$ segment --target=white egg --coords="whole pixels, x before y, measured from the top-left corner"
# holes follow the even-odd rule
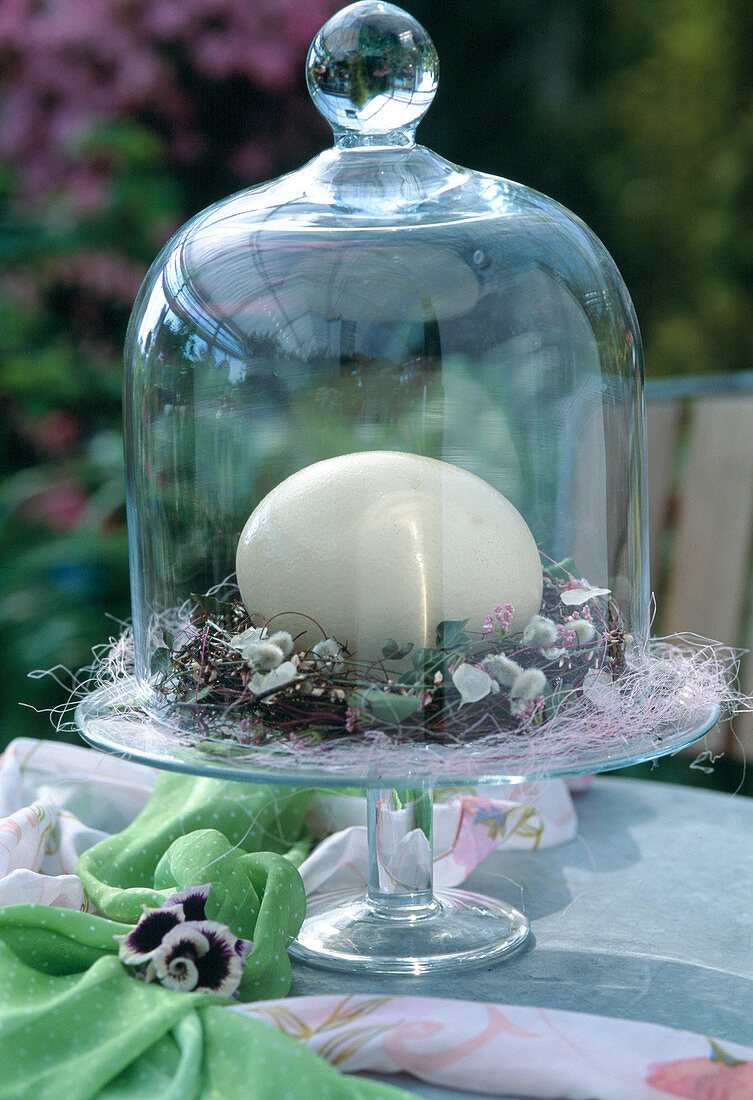
[[[287,478],[261,501],[246,523],[239,540],[236,565],[241,598],[249,611],[275,618],[269,629],[286,629],[299,637],[295,648],[308,648],[323,638],[311,618],[361,660],[377,659],[387,639],[434,647],[436,626],[443,620],[470,619],[467,629],[481,632],[486,617],[497,605],[513,604],[515,611],[511,629],[518,630],[541,608],[542,570],[536,543],[522,516],[505,497],[482,479],[454,465],[405,453],[377,451],[351,454],[315,463]]]

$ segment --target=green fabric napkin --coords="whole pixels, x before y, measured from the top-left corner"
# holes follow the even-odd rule
[[[210,994],[177,992],[135,979],[114,955],[103,955],[89,965],[87,953],[112,926],[112,922],[81,913],[20,904],[0,910],[0,1048],[3,1052],[0,1091],[2,1100],[85,1100],[94,1096],[112,1100],[258,1100],[299,1100],[303,1097],[364,1100],[408,1098],[404,1092],[367,1080],[342,1075],[302,1044],[265,1024],[223,1007],[224,999]]]
[[[244,970],[239,994],[242,1001],[285,996],[290,988],[291,968],[286,948],[300,928],[305,912],[305,890],[296,868],[310,847],[304,818],[311,791],[163,773],[159,776],[148,804],[125,830],[99,842],[81,856],[76,869],[86,893],[101,914],[132,926],[142,915],[142,906],[159,907],[167,897],[186,886],[212,884],[206,906],[206,918],[225,923],[236,936],[255,941]],[[105,950],[117,950],[115,941]]]
[[[211,884],[205,917],[227,924],[236,936],[253,940],[238,994],[244,1000],[285,996],[292,976],[286,948],[299,929],[305,910],[305,890],[296,869],[309,847],[304,815],[310,792],[163,773],[145,809],[125,830],[102,841],[82,855],[77,868],[88,896],[103,916],[41,905],[19,905],[0,908],[0,1097],[48,1100],[100,1096],[112,1100],[231,1100],[235,1097],[299,1100],[303,1096],[359,1099],[406,1096],[396,1089],[341,1075],[304,1046],[267,1025],[227,1009],[227,999],[204,992],[185,993],[140,980],[117,957],[116,935],[128,934],[141,916],[143,905],[156,908],[172,894],[188,886]]]

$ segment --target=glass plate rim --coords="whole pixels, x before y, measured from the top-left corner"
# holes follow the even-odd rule
[[[461,771],[443,770],[443,757],[450,759],[454,749],[436,752],[440,759],[423,762],[409,755],[408,746],[396,746],[388,755],[389,765],[327,767],[324,762],[308,764],[295,757],[268,758],[263,762],[227,756],[181,742],[174,731],[152,719],[149,723],[132,720],[126,728],[122,719],[123,701],[137,681],[128,678],[92,691],[75,708],[75,724],[84,740],[91,746],[133,762],[165,770],[222,779],[281,785],[327,787],[405,786],[407,782],[429,782],[445,788],[559,778],[610,771],[677,752],[702,738],[720,719],[721,709],[715,702],[687,712],[686,720],[674,734],[657,741],[656,735],[625,743],[625,752],[601,755],[595,750],[580,757],[540,763],[534,767],[502,766],[479,760],[479,767]]]

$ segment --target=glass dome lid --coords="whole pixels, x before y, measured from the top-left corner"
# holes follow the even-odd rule
[[[441,776],[543,774],[603,766],[635,755],[625,738],[650,736],[644,717],[626,731],[624,716],[644,689],[649,630],[641,343],[634,310],[619,272],[603,245],[573,213],[523,185],[455,166],[415,142],[415,129],[436,90],[438,66],[433,44],[415,19],[389,4],[367,0],[338,12],[319,32],[308,55],[307,79],[314,102],[334,128],[335,145],[297,171],[225,199],[197,215],[174,236],[151,267],[134,307],[125,350],[125,409],[136,696],[160,728],[259,760],[311,751],[316,762],[355,775],[367,748],[434,762]],[[613,744],[603,734],[610,707],[615,708]]]

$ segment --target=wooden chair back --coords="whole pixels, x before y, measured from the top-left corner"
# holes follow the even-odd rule
[[[647,421],[651,578],[658,609],[653,633],[659,635],[690,632],[737,647],[749,648],[753,634],[751,553],[753,549],[753,371],[736,375],[649,383],[647,387]],[[753,750],[753,714],[740,714],[731,725],[722,723],[709,738],[708,747],[741,760]],[[740,688],[753,695],[753,660],[746,654],[741,663]]]

